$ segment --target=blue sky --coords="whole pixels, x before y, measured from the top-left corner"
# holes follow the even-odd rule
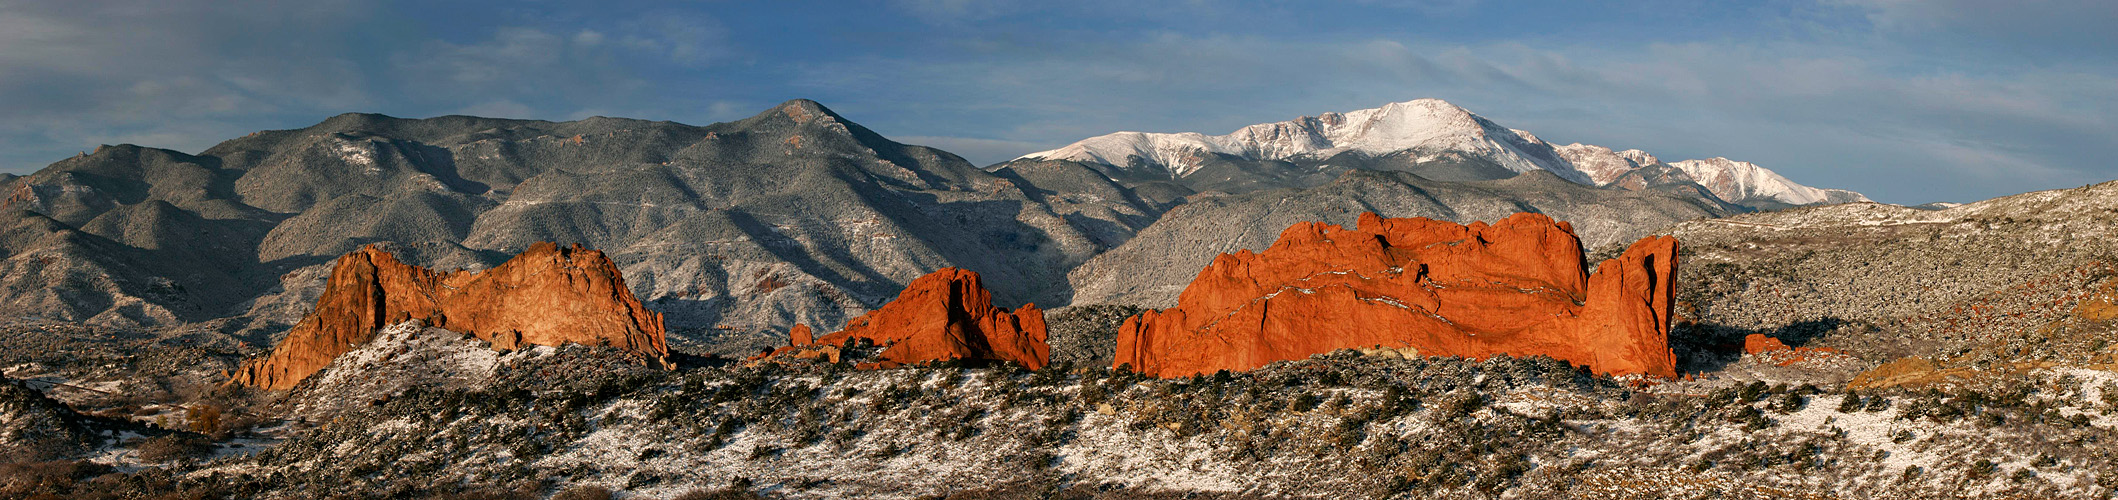
[[[906,0],[863,2],[404,2],[349,0],[294,2],[145,1],[63,2],[0,0],[0,171],[25,173],[99,144],[133,143],[192,152],[256,130],[298,128],[349,110],[415,117],[457,114],[561,120],[606,115],[701,124],[745,117],[790,98],[812,98],[896,140],[941,147],[983,164],[1117,130],[1227,132],[1244,125],[1434,96],[1553,142],[1644,149],[1667,160],[1721,156],[1758,163],[1806,184],[1853,189],[1885,202],[1962,201],[2118,179],[2118,17],[2118,3],[2101,0],[1819,0],[1776,2],[1499,2],[1475,0],[1167,1]]]

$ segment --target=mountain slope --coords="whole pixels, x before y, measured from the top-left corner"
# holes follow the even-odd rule
[[[793,100],[744,120],[702,126],[602,117],[563,122],[447,116],[422,120],[347,113],[301,129],[264,131],[233,139],[195,155],[135,146],[111,146],[59,162],[30,176],[0,180],[0,313],[132,328],[200,326],[264,346],[299,321],[322,292],[331,259],[375,243],[410,263],[440,270],[488,268],[542,240],[606,251],[648,308],[667,314],[671,344],[744,355],[778,342],[793,323],[832,329],[892,298],[909,280],[943,267],[961,267],[986,276],[1000,305],[1153,304],[1155,287],[1180,285],[1218,251],[1262,247],[1281,228],[1305,219],[1345,223],[1358,211],[1470,221],[1533,210],[1571,221],[1592,244],[1626,239],[1670,222],[1741,212],[1664,164],[1632,191],[1587,187],[1558,149],[1439,101],[1428,100],[1257,127],[1218,139],[1181,176],[1160,163],[1025,159],[982,170],[945,151],[893,142],[811,101]]]
[[[904,282],[937,268],[962,267],[990,276],[1000,300],[1019,305],[1064,284],[1064,272],[1152,221],[1171,201],[1145,202],[1118,185],[1108,198],[1075,196],[984,171],[947,152],[892,142],[810,101],[797,99],[745,120],[702,126],[601,117],[562,123],[461,117],[402,119],[366,114],[341,115],[304,129],[262,132],[222,143],[196,156],[133,146],[106,147],[7,183],[5,238],[0,238],[0,311],[141,328],[207,322],[260,342],[296,322],[323,284],[325,262],[364,244],[383,242],[410,262],[438,268],[485,268],[539,240],[583,244],[609,252],[638,294],[669,317],[679,340],[766,340],[796,321],[832,328],[894,295]],[[1045,201],[1066,198],[1057,212]]]
[[[1739,344],[1745,334],[1760,333],[1797,345],[1830,347],[1877,364],[1908,356],[1929,359],[1943,367],[1974,366],[1984,371],[2022,362],[2081,366],[2118,361],[2118,354],[2104,347],[2118,344],[2101,304],[2113,303],[2118,261],[2106,244],[2118,235],[2118,181],[2080,188],[2028,193],[1938,210],[1925,210],[1873,203],[1852,203],[1684,222],[1661,231],[1687,243],[1683,257],[1693,277],[1679,284],[1678,298],[1695,324],[1672,333],[1672,343],[1709,351],[1713,345]]]

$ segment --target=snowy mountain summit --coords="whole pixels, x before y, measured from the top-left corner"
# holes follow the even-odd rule
[[[1772,171],[1748,162],[1736,161],[1721,157],[1707,159],[1678,161],[1670,165],[1685,172],[1695,181],[1725,200],[1744,203],[1736,200],[1770,200],[1792,205],[1829,204],[1872,201],[1861,194],[1847,190],[1819,188],[1798,184]]]
[[[1512,171],[1548,170],[1579,183],[1587,179],[1558,156],[1551,146],[1524,131],[1508,129],[1440,99],[1421,99],[1355,111],[1307,116],[1288,121],[1250,125],[1227,135],[1209,136],[1193,132],[1177,133],[1120,132],[1086,139],[1058,149],[1024,155],[1022,159],[1068,160],[1119,166],[1164,168],[1175,178],[1191,174],[1215,153],[1255,160],[1323,159],[1349,151],[1372,156],[1406,153],[1429,156],[1444,152],[1464,154],[1491,162]]]
[[[1726,202],[1759,208],[1864,201],[1868,198],[1851,191],[1815,188],[1799,184],[1755,164],[1718,158],[1665,163],[1640,149],[1617,151],[1605,147],[1579,144],[1553,146],[1526,131],[1507,128],[1440,99],[1420,99],[1369,109],[1302,117],[1288,121],[1250,125],[1225,135],[1211,136],[1194,132],[1174,133],[1119,132],[1085,139],[1058,149],[1027,154],[1017,160],[1063,160],[1161,172],[1173,179],[1191,175],[1219,157],[1256,161],[1320,162],[1349,152],[1367,157],[1401,157],[1413,164],[1438,160],[1471,161],[1516,173],[1543,170],[1577,183],[1634,190],[1674,182],[1695,182]]]

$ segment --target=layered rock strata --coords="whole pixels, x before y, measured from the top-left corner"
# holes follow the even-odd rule
[[[342,354],[370,341],[380,328],[412,319],[489,341],[497,349],[515,349],[532,345],[558,346],[568,343],[615,346],[666,366],[667,350],[662,315],[645,309],[628,289],[616,265],[601,252],[574,246],[567,249],[548,242],[535,244],[507,262],[486,271],[441,273],[399,262],[392,254],[371,245],[343,256],[336,263],[326,288],[313,311],[291,330],[269,356],[246,361],[229,383],[271,390],[289,389]]]
[[[1480,222],[1464,225],[1422,218],[1388,219],[1366,212],[1353,229],[1313,222],[1295,223],[1265,252],[1222,254],[1196,276],[1172,309],[1145,312],[1121,325],[1114,365],[1163,378],[1249,369],[1344,348],[1409,348],[1423,355],[1480,358],[1503,354],[1520,357],[1545,355],[1613,375],[1675,376],[1674,358],[1668,344],[1677,263],[1675,238],[1653,236],[1638,241],[1617,258],[1603,262],[1590,275],[1581,246],[1570,225],[1539,214],[1518,213],[1490,225]]]
[[[752,358],[753,363],[802,358],[839,362],[842,348],[858,338],[881,348],[875,360],[856,364],[857,369],[877,369],[947,360],[1012,361],[1034,370],[1043,367],[1051,358],[1043,312],[1031,303],[1013,311],[993,305],[991,293],[985,288],[978,273],[956,268],[945,268],[915,279],[891,302],[878,309],[849,321],[844,330],[817,337],[806,325],[798,325],[790,331],[790,345]]]

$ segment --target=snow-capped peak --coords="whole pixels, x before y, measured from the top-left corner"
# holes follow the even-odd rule
[[[1516,172],[1545,169],[1578,182],[1588,181],[1535,136],[1502,127],[1450,103],[1437,99],[1421,99],[1342,113],[1328,113],[1286,121],[1247,126],[1226,135],[1211,136],[1195,133],[1160,133],[1122,132],[1086,139],[1058,149],[1027,154],[1020,159],[1052,159],[1101,163],[1116,166],[1153,166],[1167,169],[1173,178],[1190,174],[1216,153],[1257,160],[1286,160],[1300,158],[1323,158],[1349,151],[1372,155],[1383,155],[1404,152],[1422,153],[1453,152],[1484,159]]]
[[[1411,154],[1421,161],[1444,154],[1480,159],[1516,172],[1544,169],[1573,182],[1597,186],[1612,186],[1629,172],[1666,163],[1639,149],[1620,150],[1577,143],[1555,147],[1527,131],[1506,128],[1440,99],[1418,99],[1369,109],[1302,117],[1292,120],[1246,126],[1228,134],[1120,132],[1086,139],[1058,149],[1033,153],[1017,158],[1025,160],[1066,160],[1164,171],[1170,178],[1180,178],[1197,171],[1218,154],[1253,160],[1323,159],[1348,151],[1374,156]],[[1757,207],[1869,201],[1857,192],[1803,186],[1754,164],[1719,158],[1668,163],[1727,202]],[[1616,188],[1639,189],[1646,186],[1627,184]]]
[[[1669,164],[1681,170],[1718,197],[1738,204],[1755,205],[1760,201],[1773,201],[1790,205],[1871,201],[1858,193],[1844,190],[1816,188],[1798,184],[1774,172],[1751,163],[1717,157],[1703,160],[1686,160]]]
[[[1616,151],[1606,147],[1576,143],[1555,147],[1559,155],[1570,163],[1572,167],[1587,175],[1597,185],[1607,185],[1626,173],[1639,168],[1659,163],[1659,159],[1643,151],[1636,149]]]

